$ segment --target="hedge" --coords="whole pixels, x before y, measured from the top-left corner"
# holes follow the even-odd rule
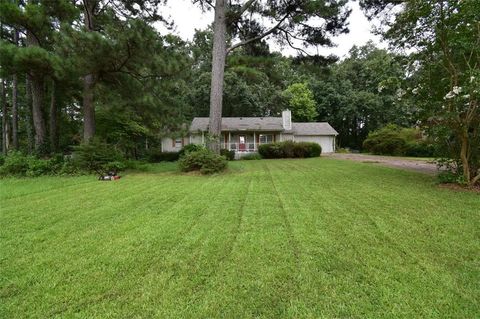
[[[258,149],[260,155],[264,158],[301,158],[316,157],[320,156],[322,150],[320,145],[316,143],[310,142],[301,142],[286,141],[282,142],[264,144],[260,145]]]

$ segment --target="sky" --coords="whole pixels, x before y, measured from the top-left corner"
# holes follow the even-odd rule
[[[371,40],[382,48],[387,46],[381,42],[380,38],[371,32],[372,25],[367,19],[359,7],[358,2],[350,2],[349,5],[353,11],[348,19],[350,32],[333,38],[333,42],[338,46],[330,48],[319,48],[318,53],[325,55],[333,54],[341,57],[345,57],[352,46],[355,45],[360,46]],[[168,2],[167,7],[162,9],[162,13],[171,18],[175,23],[174,33],[186,40],[192,40],[195,29],[204,29],[213,22],[213,10],[203,13],[197,5],[192,4],[191,0],[172,0]],[[288,47],[281,48],[272,41],[268,41],[272,51],[280,51],[284,55],[295,55],[296,51]],[[317,49],[312,49],[308,51],[315,54]],[[166,31],[160,27],[160,30]]]

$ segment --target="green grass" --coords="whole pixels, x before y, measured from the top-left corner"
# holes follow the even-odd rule
[[[172,164],[152,166],[142,173],[130,173],[118,182],[98,182],[94,177],[19,179],[0,180],[0,318],[304,318],[480,318],[480,196],[474,193],[458,192],[438,188],[432,176],[361,163],[321,158],[304,160],[241,161],[232,163],[230,173],[209,177],[178,174]]]

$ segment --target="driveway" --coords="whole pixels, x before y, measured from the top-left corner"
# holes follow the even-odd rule
[[[371,163],[397,168],[425,173],[430,174],[437,174],[437,168],[435,164],[423,159],[419,159],[399,157],[382,156],[374,155],[361,154],[349,153],[346,154],[342,153],[336,153],[334,154],[327,154],[324,156],[332,158],[357,161],[367,163]]]

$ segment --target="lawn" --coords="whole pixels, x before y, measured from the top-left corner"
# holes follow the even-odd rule
[[[230,172],[212,177],[179,174],[171,164],[154,166],[149,172],[128,174],[118,182],[98,182],[94,177],[19,179],[0,180],[0,318],[253,318],[480,318],[480,198],[478,194],[440,189],[432,176],[363,163],[322,158],[320,159],[243,161],[232,163]]]

